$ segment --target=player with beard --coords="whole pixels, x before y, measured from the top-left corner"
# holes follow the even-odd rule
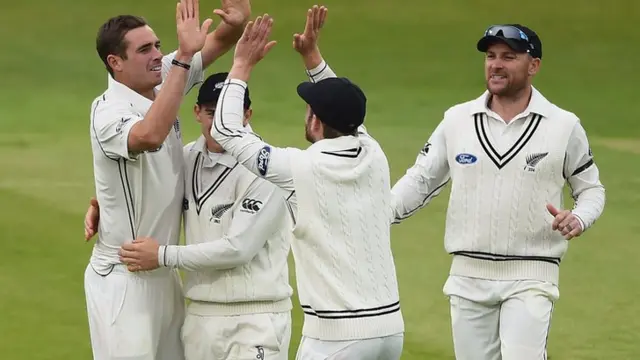
[[[458,360],[546,359],[546,344],[554,303],[559,297],[559,265],[567,250],[569,240],[582,234],[600,217],[605,203],[605,190],[599,179],[599,170],[594,162],[585,131],[576,115],[553,104],[530,84],[541,66],[542,44],[537,34],[529,28],[515,24],[490,26],[477,44],[477,49],[485,54],[485,71],[487,91],[478,98],[449,108],[412,166],[393,188],[396,223],[412,215],[440,193],[450,179],[452,186],[446,218],[445,249],[453,257],[449,275],[443,291],[449,297],[455,354]],[[576,204],[572,210],[563,210],[563,187],[568,181]]]

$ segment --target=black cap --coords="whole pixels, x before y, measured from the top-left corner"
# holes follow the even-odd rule
[[[482,52],[486,52],[489,46],[497,41],[505,42],[512,50],[519,52],[526,52],[535,58],[542,58],[542,44],[540,38],[534,31],[527,27],[520,24],[506,24],[504,25],[494,25],[489,27],[485,32],[483,37],[477,42],[477,49]]]
[[[297,88],[297,93],[310,107],[319,120],[338,131],[346,134],[355,131],[359,126],[363,124],[366,114],[366,97],[362,90],[348,79],[343,77],[325,78],[317,83],[307,82],[299,84]]]
[[[198,105],[212,104],[216,105],[220,96],[223,85],[228,76],[228,72],[223,72],[211,75],[203,82],[199,90],[197,100]],[[249,108],[251,104],[249,93],[249,89],[248,86],[245,92],[244,102],[244,106],[245,110]]]

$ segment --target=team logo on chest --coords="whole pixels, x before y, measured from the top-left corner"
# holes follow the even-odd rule
[[[215,206],[211,208],[211,215],[209,219],[209,221],[218,224],[220,223],[220,220],[224,213],[228,210],[233,206],[233,203],[229,204],[224,204]]]
[[[548,151],[544,153],[533,153],[526,156],[526,164],[524,168],[525,170],[530,172],[534,172],[535,170],[536,165],[548,155]]]

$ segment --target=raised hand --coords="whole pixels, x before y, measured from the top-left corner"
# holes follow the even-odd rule
[[[215,9],[213,12],[220,17],[223,21],[229,25],[234,27],[241,26],[245,25],[251,14],[251,5],[249,0],[221,0],[221,9]]]
[[[179,46],[178,51],[183,55],[188,56],[192,56],[203,48],[212,20],[208,18],[200,26],[199,11],[199,0],[181,0],[177,3],[176,14],[177,31]]]
[[[265,57],[268,52],[276,45],[276,41],[269,41],[269,37],[271,33],[273,23],[273,19],[267,14],[257,17],[255,21],[250,21],[246,26],[244,32],[236,45],[234,56],[234,66],[239,66],[252,67]]]
[[[548,204],[547,207],[548,212],[553,216],[554,216],[554,220],[552,224],[552,229],[560,231],[563,236],[568,240],[579,236],[583,233],[583,229],[581,224],[577,217],[569,210],[560,210],[556,208],[551,204]]]
[[[302,34],[294,33],[293,48],[302,55],[304,56],[317,49],[317,43],[320,31],[322,28],[326,19],[328,10],[327,7],[314,5],[312,8],[307,11],[307,15],[305,28]]]

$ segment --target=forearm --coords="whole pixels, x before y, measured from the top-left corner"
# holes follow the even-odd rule
[[[431,179],[430,181],[418,178],[412,174],[411,169],[392,187],[392,210],[393,216],[392,223],[399,223],[415,214],[419,210],[428,204],[434,198],[439,195],[450,179]]]
[[[244,265],[250,260],[247,255],[247,252],[238,248],[226,238],[223,238],[212,242],[207,242],[183,246],[179,245],[160,246],[158,253],[158,258],[161,266],[183,269],[189,271],[196,271],[204,269],[216,269],[218,270],[229,269]]]
[[[575,206],[572,212],[575,215],[581,220],[583,226],[583,230],[590,228],[601,215],[604,209],[605,201],[606,201],[605,188],[601,185],[583,190],[576,198]]]
[[[204,47],[201,52],[202,54],[203,67],[206,68],[216,60],[225,54],[236,44],[243,32],[245,23],[241,26],[231,26],[225,22],[221,22],[214,31],[207,35]]]
[[[328,65],[321,55],[318,49],[302,56],[306,71],[307,75],[311,82],[317,82],[327,78],[337,77],[332,69]]]
[[[141,151],[154,149],[160,146],[173,127],[182,101],[184,96],[184,91],[190,71],[182,67],[174,65],[169,72],[161,88],[143,120],[138,122],[129,134],[129,148],[133,151]],[[191,62],[192,56],[177,54],[175,60],[188,64]]]

